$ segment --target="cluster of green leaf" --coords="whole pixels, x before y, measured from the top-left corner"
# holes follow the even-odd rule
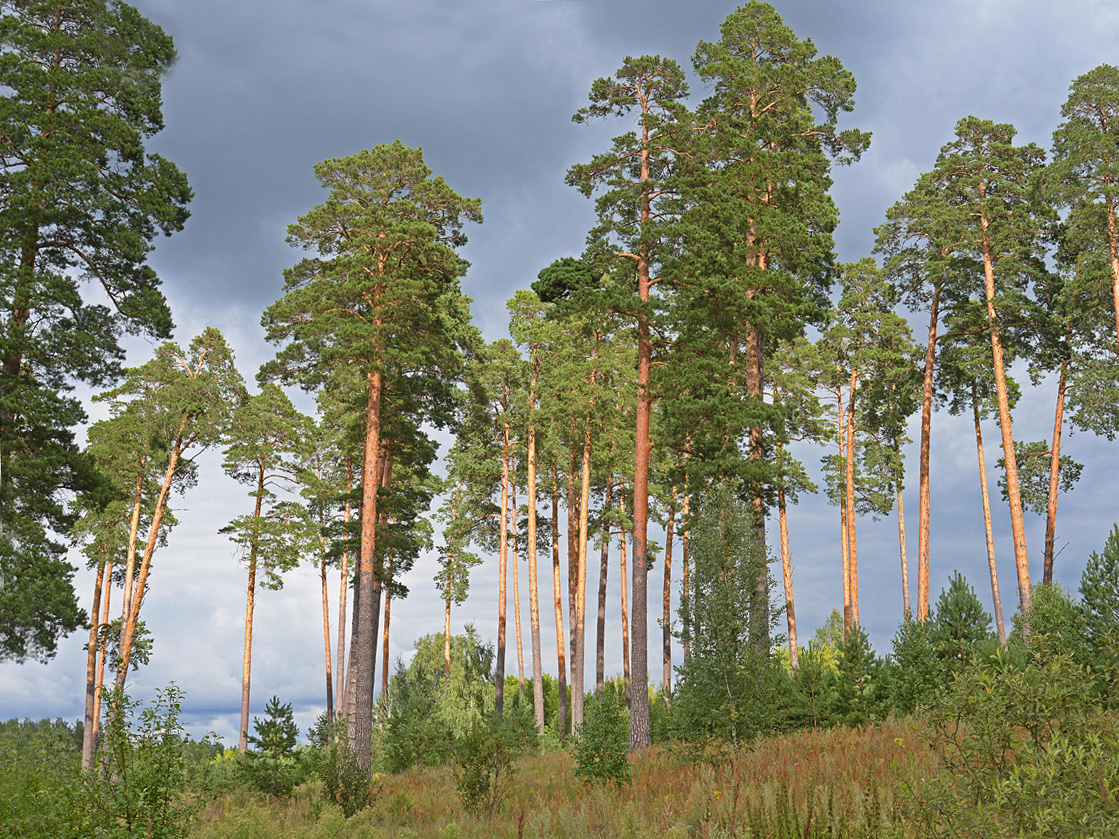
[[[173,686],[158,692],[154,700],[143,708],[127,696],[110,696],[115,710],[103,727],[97,761],[86,771],[80,768],[82,731],[60,721],[10,721],[0,725],[0,826],[12,839],[87,839],[94,836],[109,839],[132,839],[140,836],[187,837],[207,790],[207,769],[216,749],[208,740],[195,742],[186,737],[179,721],[182,692]]]

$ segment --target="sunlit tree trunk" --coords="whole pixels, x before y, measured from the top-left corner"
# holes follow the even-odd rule
[[[503,714],[505,673],[507,604],[508,520],[509,514],[510,450],[511,444],[509,427],[505,424],[502,435],[502,468],[500,500],[499,547],[498,640],[495,667],[495,712],[499,715]]]
[[[328,581],[326,549],[326,539],[320,535],[320,574],[324,645],[326,689],[326,718],[328,725],[333,724],[334,714],[334,704],[331,642],[329,617],[330,605],[328,587]]]
[[[1021,608],[1024,615],[1028,613],[1031,602],[1030,577],[1019,483],[1000,330],[994,302],[995,295],[994,263],[988,230],[989,224],[985,209],[986,189],[985,181],[979,184],[981,237],[988,321],[992,346],[993,362],[1006,474],[1007,493],[1009,502]]]
[[[790,666],[794,671],[799,667],[799,654],[798,649],[791,562],[791,553],[788,534],[786,496],[784,486],[778,486],[778,506],[782,564],[783,584],[786,609],[787,639],[790,656]]]
[[[896,501],[897,505],[901,572],[903,603],[903,614],[908,616],[911,611],[907,559],[905,525],[902,485],[899,480],[896,490]]]
[[[671,492],[671,501],[669,509],[669,516],[666,528],[666,540],[663,575],[662,598],[662,692],[666,703],[668,704],[672,686],[671,626],[671,590],[673,539],[677,498],[677,487],[673,486]]]
[[[993,532],[980,417],[975,387],[972,387],[972,397],[973,416],[977,447],[977,456],[979,468],[987,552],[997,632],[1000,645],[1006,646],[1006,635],[1002,610],[994,548]]]
[[[557,649],[558,691],[558,718],[557,722],[561,739],[566,735],[568,724],[568,702],[567,671],[565,656],[565,638],[562,608],[562,588],[560,569],[560,545],[559,541],[560,503],[560,485],[557,465],[553,463],[552,520],[552,546],[553,586]]]
[[[94,708],[100,685],[97,679],[100,624],[98,618],[100,613],[102,588],[106,575],[106,562],[99,560],[95,583],[91,613],[92,617],[87,648],[87,669],[85,695],[85,707],[81,763],[83,769],[88,769],[92,764],[95,739],[95,725]],[[111,571],[109,578],[111,589]]]
[[[620,534],[620,604],[622,632],[623,681],[626,706],[630,707],[632,693],[631,688],[630,628],[628,616],[629,612],[628,608],[627,569],[626,529],[623,524]],[[623,520],[626,512],[625,498],[624,493],[619,496],[619,507]]]
[[[510,513],[511,517],[510,530],[513,577],[512,585],[513,589],[515,635],[517,652],[519,691],[522,698],[525,694],[525,682],[522,625],[519,594],[519,557],[518,536],[519,532],[518,515],[518,507],[516,497],[516,481],[511,479],[510,488]]]
[[[1053,438],[1050,455],[1050,479],[1047,509],[1043,579],[1043,584],[1048,585],[1052,584],[1055,549],[1055,522],[1058,498],[1061,440],[1063,425],[1063,412],[1066,394],[1068,361],[1064,360],[1061,366],[1058,384],[1058,392],[1055,413]]]
[[[248,578],[245,609],[241,701],[241,717],[238,748],[241,754],[245,754],[247,747],[247,730],[249,722],[252,641],[256,578],[258,554],[258,527],[261,515],[264,495],[265,471],[263,461],[258,465],[258,479],[255,497],[253,520],[255,529],[250,545],[248,565]]]
[[[848,550],[849,592],[851,621],[853,625],[859,625],[858,578],[856,528],[855,484],[854,475],[855,453],[855,399],[858,382],[856,369],[851,371],[847,410],[846,437],[846,453],[845,500]]]
[[[933,290],[929,319],[928,336],[923,373],[923,384],[919,468],[919,533],[918,556],[917,618],[920,622],[926,620],[929,609],[930,506],[930,445],[934,374],[939,311],[940,285],[936,284]]]
[[[600,560],[598,594],[598,607],[596,633],[596,668],[595,691],[598,695],[604,688],[605,634],[609,549],[611,535],[608,523],[603,526],[602,540],[600,552]],[[613,474],[607,477],[604,501],[604,515],[611,506],[613,501]]]

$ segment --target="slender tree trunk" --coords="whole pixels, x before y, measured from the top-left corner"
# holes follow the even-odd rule
[[[845,637],[850,630],[853,622],[850,583],[850,563],[849,550],[850,546],[849,529],[849,514],[845,493],[839,504],[841,532],[840,536],[843,610],[843,628]],[[836,390],[837,412],[837,437],[839,444],[840,459],[846,464],[847,456],[847,444],[844,429],[845,413],[841,389],[837,386]]]
[[[1115,203],[1110,194],[1106,196],[1108,241],[1109,258],[1112,276],[1113,288],[1113,300],[1117,340],[1119,340],[1119,225],[1116,218]]]
[[[581,468],[581,485],[578,529],[578,578],[576,602],[577,610],[576,627],[576,651],[572,669],[579,675],[572,683],[579,689],[573,696],[573,721],[577,724],[582,723],[584,715],[585,667],[586,592],[590,484],[591,477],[590,468],[592,445],[592,435],[589,417],[585,428]],[[592,385],[595,380],[592,373]]]
[[[670,701],[672,687],[671,622],[671,589],[673,538],[677,498],[677,487],[673,486],[671,492],[671,501],[666,529],[666,538],[662,595],[662,663],[663,667],[662,684],[662,693],[666,706]]]
[[[631,676],[631,656],[629,614],[629,600],[627,584],[627,570],[626,530],[623,523],[620,534],[620,604],[622,632],[623,683],[626,706],[630,708],[632,695]],[[619,496],[619,506],[623,521],[625,516],[625,498],[624,493]]]
[[[524,663],[521,617],[519,594],[519,574],[518,523],[517,518],[518,508],[516,498],[516,479],[510,481],[510,512],[511,516],[510,533],[512,546],[513,590],[515,635],[517,654],[519,693],[523,699],[525,693],[525,686]]]
[[[977,456],[979,468],[987,552],[996,624],[1000,646],[1006,646],[1006,634],[1003,617],[995,557],[993,533],[982,433],[978,403],[974,384],[972,390],[972,400],[973,416],[977,447]]]
[[[905,527],[904,508],[902,486],[899,480],[896,489],[896,498],[898,513],[898,520],[900,555],[903,602],[903,612],[907,620],[911,612],[907,562]]]
[[[690,592],[690,529],[686,529],[683,534],[682,543],[682,565],[681,572],[682,602],[687,602]],[[683,628],[683,655],[685,663],[689,660],[691,653],[691,627],[686,624]],[[682,511],[683,518],[687,521],[690,513],[690,493],[688,476],[685,476],[685,487]]]
[[[568,658],[570,665],[571,726],[573,731],[582,721],[582,717],[577,711],[581,709],[584,686],[584,675],[579,671],[577,652],[579,611],[577,606],[579,577],[578,548],[578,496],[576,492],[575,471],[575,451],[573,446],[569,446],[569,466],[567,474],[567,531],[568,601]]]
[[[855,410],[858,375],[856,370],[852,370],[850,379],[846,431],[847,438],[846,455],[845,496],[848,550],[849,585],[851,620],[854,625],[859,625],[858,576],[856,528],[855,483],[854,476],[855,454]]]
[[[600,557],[600,569],[598,591],[598,607],[596,631],[596,666],[595,693],[600,694],[604,688],[605,632],[610,531],[609,523],[605,520],[607,512],[612,505],[613,487],[613,475],[609,474],[606,484],[603,515],[604,521]]]
[[[384,591],[384,616],[382,638],[382,684],[381,689],[382,699],[387,701],[389,697],[390,671],[390,634],[391,602],[393,593],[391,565],[388,570],[386,580],[383,587]]]
[[[104,675],[107,653],[108,635],[107,631],[99,631],[99,635],[97,647],[97,661],[95,681],[96,685],[92,718],[92,735],[93,752],[96,752],[97,737],[100,730],[101,707],[104,689]],[[106,579],[110,582],[104,589],[104,598],[102,616],[100,621],[102,630],[107,630],[111,611],[110,603],[112,590],[112,562],[106,565]]]
[[[359,581],[355,595],[355,625],[351,640],[351,659],[348,678],[353,680],[353,713],[348,715],[349,745],[362,767],[369,770],[372,759],[372,721],[374,701],[376,637],[379,620],[378,583],[376,572],[376,531],[378,520],[378,492],[381,483],[382,453],[381,422],[383,395],[382,375],[379,369],[368,373],[368,391],[362,463],[361,547],[358,573]]]
[[[985,183],[980,182],[980,218],[988,321],[992,346],[993,361],[1006,475],[1007,491],[1010,509],[1021,608],[1024,615],[1028,613],[1031,602],[1030,576],[1016,459],[999,324],[995,304],[994,260],[991,250],[988,232],[989,223],[983,206],[986,195]],[[1024,624],[1027,633],[1029,624]]]
[[[265,471],[263,462],[258,462],[258,482],[255,497],[252,540],[250,545],[244,630],[241,708],[241,719],[238,748],[241,754],[245,754],[247,747],[247,730],[249,722],[252,640],[256,578],[258,555],[259,525],[261,517],[264,493]]]
[[[506,626],[508,593],[507,587],[508,535],[509,478],[510,442],[509,426],[504,425],[502,435],[502,469],[500,503],[499,546],[498,646],[495,667],[495,712],[499,715],[503,715],[506,648]]]
[[[1063,413],[1066,394],[1068,360],[1062,362],[1059,376],[1057,400],[1055,412],[1053,439],[1050,456],[1050,477],[1046,524],[1043,584],[1048,585],[1052,584],[1054,558],[1055,554],[1055,523],[1058,498],[1061,442],[1063,423]]]
[[[175,442],[169,453],[168,466],[155,504],[139,572],[126,616],[122,618],[119,655],[120,663],[114,685],[117,696],[123,695],[136,628],[153,556],[158,540],[161,523],[179,459],[186,447],[185,434],[194,415],[187,413],[182,417]]]
[[[795,671],[799,665],[799,652],[797,637],[791,562],[791,554],[788,533],[786,499],[785,490],[782,485],[778,490],[778,506],[784,592],[786,607],[787,637],[790,656],[790,666]]]
[[[326,539],[320,536],[320,573],[324,642],[325,671],[326,683],[326,718],[328,725],[333,724],[334,714],[334,707],[331,638],[329,618],[330,606],[328,586],[328,577],[326,557]]]
[[[767,560],[765,518],[766,512],[764,496],[759,491],[753,498],[755,535],[763,558],[759,578],[755,584],[755,604],[751,611],[751,632],[754,644],[760,653],[766,654],[770,648],[769,605],[769,578]],[[746,391],[751,399],[761,402],[764,397],[764,337],[751,327],[747,332],[745,345],[746,365]],[[749,460],[760,463],[765,457],[762,428],[754,427],[749,430]],[[766,255],[762,251],[757,258],[758,267],[764,271],[767,267]],[[756,294],[752,289],[748,294],[752,300]]]
[[[88,768],[92,765],[95,737],[94,707],[99,685],[97,678],[97,653],[99,645],[100,624],[98,620],[101,606],[101,596],[107,562],[101,561],[98,565],[94,588],[93,602],[91,612],[92,616],[87,651],[87,668],[85,698],[85,708],[81,762],[83,770]]]
[[[451,660],[451,597],[448,595],[444,602],[445,607],[444,614],[444,676],[450,676]]]
[[[545,726],[543,673],[537,557],[536,462],[535,427],[532,414],[535,410],[536,367],[534,361],[530,390],[530,416],[527,433],[527,543],[530,609],[530,628],[533,674],[533,700],[536,724],[539,732],[543,733]]]
[[[552,517],[552,547],[553,585],[557,651],[558,689],[558,718],[557,723],[561,740],[565,737],[568,729],[568,705],[567,670],[565,656],[565,637],[562,612],[562,594],[563,590],[561,582],[559,533],[560,485],[557,465],[553,462]]]
[[[929,607],[930,510],[930,447],[934,373],[941,287],[939,283],[934,286],[930,310],[927,344],[923,375],[923,386],[919,472],[919,531],[918,564],[917,619],[922,622],[927,618]]]
[[[341,712],[344,717],[346,713],[344,698],[347,692],[346,671],[346,640],[347,596],[350,585],[349,574],[349,550],[342,550],[339,577],[340,581],[338,623],[336,650],[335,694],[341,704]],[[343,508],[343,536],[348,539],[348,526],[350,519],[350,503],[349,496],[352,490],[352,461],[347,457],[346,470],[346,497]]]

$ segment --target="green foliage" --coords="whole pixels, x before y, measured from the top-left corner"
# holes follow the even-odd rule
[[[1079,588],[1081,598],[1083,630],[1086,644],[1091,653],[1091,668],[1101,675],[1113,700],[1117,698],[1115,688],[1119,681],[1119,527],[1113,527],[1101,552],[1092,552],[1081,577]]]
[[[190,763],[190,750],[179,720],[182,693],[174,684],[158,692],[152,703],[142,709],[125,694],[110,692],[106,694],[105,707],[110,709],[93,766],[81,775],[79,791],[80,810],[71,813],[71,829],[75,837],[97,836],[106,839],[131,839],[142,836],[187,837],[201,801],[187,797]]]
[[[720,741],[736,750],[772,725],[772,665],[766,636],[759,644],[759,623],[770,616],[768,600],[771,584],[763,545],[759,542],[753,512],[724,485],[713,489],[698,505],[690,524],[692,573],[689,595],[680,605],[681,621],[691,645],[691,655],[679,669],[673,713],[679,735],[689,741]]]
[[[1087,673],[1066,655],[1020,658],[1000,652],[990,663],[970,665],[955,675],[946,693],[931,707],[929,744],[938,751],[947,771],[914,787],[914,804],[929,837],[987,837],[999,835],[1063,837],[1113,837],[1119,829],[1119,805],[1112,792],[1119,784],[1119,764],[1113,758],[1119,742],[1119,728],[1113,715],[1100,715],[1084,685]]]
[[[315,743],[317,749],[314,759],[314,766],[322,782],[324,798],[339,807],[347,819],[373,804],[378,795],[380,787],[380,777],[375,775],[371,778],[368,770],[363,766],[347,743],[345,722],[339,718],[332,726],[323,728],[322,735],[325,739],[320,743]]]
[[[122,331],[161,339],[172,331],[171,315],[154,270],[145,262],[155,237],[182,229],[191,195],[185,176],[170,161],[144,151],[144,143],[162,128],[160,81],[176,57],[171,37],[127,3],[98,0],[61,5],[17,0],[5,4],[0,19],[0,136],[4,136],[4,165],[0,167],[0,318],[0,520],[4,525],[0,541],[0,658],[47,660],[54,655],[57,640],[86,621],[75,600],[63,540],[76,519],[69,504],[75,493],[96,496],[102,488],[89,460],[78,451],[72,430],[86,418],[79,402],[66,393],[77,382],[100,387],[120,373]],[[99,288],[93,296],[93,303],[82,289],[90,282]]]
[[[991,616],[983,608],[974,590],[957,570],[950,579],[948,587],[941,591],[933,617],[929,619],[932,625],[932,641],[938,657],[950,667],[966,663],[974,658],[984,643],[992,641]]]
[[[12,720],[0,724],[0,833],[16,839],[52,839],[66,834],[73,791],[80,769],[80,729],[61,720],[33,722]]]
[[[301,755],[297,751],[299,728],[295,725],[292,704],[282,704],[275,695],[266,706],[264,719],[253,718],[254,733],[248,736],[248,742],[251,747],[244,755],[243,772],[245,778],[251,785],[262,792],[280,798],[288,796],[297,784],[301,782],[306,774]]]
[[[863,725],[885,717],[887,706],[886,678],[883,667],[870,645],[869,638],[860,625],[853,625],[839,651],[835,681],[834,713],[836,722],[847,725]]]
[[[491,715],[488,720],[474,723],[469,731],[457,740],[454,750],[454,770],[455,782],[464,808],[470,812],[485,815],[490,818],[509,795],[516,772],[515,761],[524,754],[539,747],[534,718],[530,706],[523,705],[507,709],[503,715]]]
[[[618,785],[626,783],[630,777],[629,748],[629,720],[624,704],[624,696],[604,692],[591,698],[586,705],[583,723],[576,728],[575,745],[576,776],[586,782],[603,781]]]
[[[941,691],[944,685],[944,666],[938,655],[933,636],[932,611],[928,620],[924,621],[915,620],[909,612],[893,637],[892,657],[891,701],[895,710],[902,713],[911,713],[923,708]]]

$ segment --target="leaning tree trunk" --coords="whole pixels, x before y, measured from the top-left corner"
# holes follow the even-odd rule
[[[96,732],[94,710],[100,685],[97,679],[100,626],[99,617],[101,605],[101,596],[106,570],[107,562],[99,561],[95,582],[92,608],[91,612],[92,616],[87,651],[87,668],[85,698],[85,708],[81,762],[83,770],[89,768],[92,764]],[[111,572],[109,578],[111,589]]]
[[[979,468],[988,561],[997,631],[1000,645],[1006,647],[1006,634],[1003,617],[994,548],[993,532],[980,417],[978,403],[974,384],[972,394],[973,417],[977,444],[977,455]]]
[[[1055,550],[1055,523],[1058,497],[1061,442],[1063,423],[1063,412],[1066,394],[1068,360],[1062,362],[1059,378],[1053,437],[1050,460],[1050,478],[1047,508],[1043,584],[1048,585],[1052,584]]]
[[[906,543],[904,510],[902,486],[900,480],[896,487],[896,500],[898,512],[898,523],[903,604],[903,612],[907,620],[911,612],[911,608],[909,588]]]
[[[1010,509],[1021,610],[1024,615],[1028,615],[1031,599],[1030,577],[1019,482],[1000,331],[995,304],[994,259],[992,254],[988,230],[989,224],[983,204],[986,196],[985,184],[980,182],[980,221],[982,233],[982,248],[988,321],[992,349],[997,399],[1004,456],[1007,492]],[[1024,624],[1024,628],[1028,633],[1028,624]]]

